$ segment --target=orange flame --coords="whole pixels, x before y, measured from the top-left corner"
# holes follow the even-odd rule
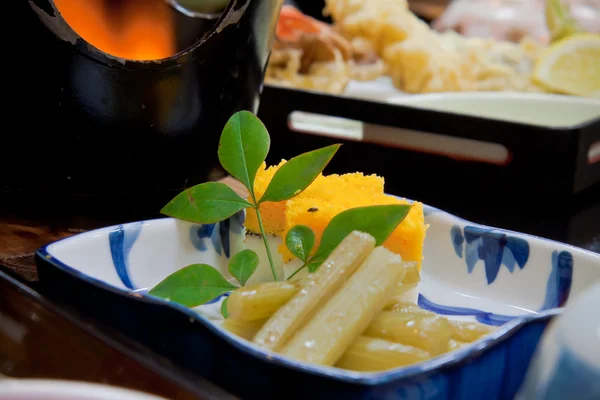
[[[176,48],[173,15],[169,5],[163,0],[122,0],[118,1],[96,0],[54,0],[55,4],[59,12],[72,29],[91,45],[113,56],[135,60],[155,60],[170,57],[176,53]]]

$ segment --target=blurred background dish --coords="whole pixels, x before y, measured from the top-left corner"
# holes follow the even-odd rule
[[[474,93],[437,93],[411,96],[398,96],[387,99],[390,103],[471,116],[556,128],[576,127],[594,120],[600,120],[600,99],[548,94],[499,92],[478,92]]]
[[[560,0],[546,0],[542,3],[524,2],[465,1],[460,3],[482,15],[495,15],[491,11],[501,7],[497,14],[498,23],[513,33],[495,32],[494,22],[485,20],[480,23],[487,28],[477,31],[477,24],[464,17],[466,25],[474,27],[466,33],[465,28],[445,26],[439,22],[437,31],[412,11],[411,4],[422,3],[413,1],[358,0],[350,3],[346,0],[324,0],[322,15],[328,17],[324,22],[312,8],[310,16],[290,4],[284,5],[279,20],[276,42],[266,75],[266,82],[274,85],[341,95],[352,82],[371,82],[381,77],[389,77],[397,91],[412,94],[443,92],[487,91],[554,92],[582,96],[597,96],[600,92],[600,81],[595,66],[600,65],[600,18],[593,6],[584,8],[593,18],[587,25],[572,16],[571,10]],[[533,29],[518,31],[520,15],[532,15],[545,27],[546,36],[542,37]],[[536,5],[536,9],[529,14],[518,8]],[[558,39],[567,39],[571,42],[559,46]]]
[[[546,0],[453,0],[439,17],[433,23],[433,27],[438,31],[454,30],[466,36],[486,37],[517,42],[525,36],[533,37],[543,43],[548,43],[550,39],[550,33],[546,23],[545,12]],[[587,32],[600,33],[600,0],[560,0],[563,4],[567,5],[572,16]]]
[[[0,399],[3,400],[167,400],[166,398],[128,389],[120,388],[113,386],[81,382],[58,380],[30,379],[5,379],[0,381]]]
[[[571,303],[567,305],[562,315],[553,320],[544,334],[534,356],[525,381],[515,399],[520,400],[565,399],[593,400],[600,398],[600,313],[598,313],[598,304],[600,304],[600,283],[597,283],[575,297]]]

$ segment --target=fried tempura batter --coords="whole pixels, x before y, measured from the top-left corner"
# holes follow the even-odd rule
[[[370,41],[388,67],[387,73],[391,76],[396,86],[403,91],[411,93],[488,90],[541,91],[530,79],[534,63],[543,46],[526,37],[518,44],[490,39],[470,38],[452,32],[438,33],[409,11],[406,0],[326,0],[326,13],[332,16],[337,30],[345,37],[350,39],[359,38]]]
[[[316,90],[336,94],[342,93],[350,80],[371,80],[385,74],[385,65],[370,42],[359,38],[348,40],[341,35],[331,26],[304,15],[293,7],[285,5],[282,9],[277,30],[277,38],[266,73],[266,82],[271,84],[311,90]]]

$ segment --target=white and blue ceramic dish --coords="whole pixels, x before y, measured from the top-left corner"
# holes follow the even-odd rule
[[[243,214],[237,215],[219,224],[201,226],[170,219],[160,219],[114,226],[85,233],[54,243],[38,250],[37,259],[41,288],[46,294],[112,326],[182,366],[209,379],[242,398],[405,399],[512,399],[522,382],[534,351],[547,324],[573,296],[600,280],[600,255],[549,240],[471,223],[432,207],[425,207],[426,221],[430,225],[425,243],[422,281],[418,289],[418,302],[420,306],[454,318],[471,319],[499,327],[494,333],[464,348],[414,366],[385,372],[367,374],[303,364],[256,348],[228,333],[197,312],[147,295],[141,290],[152,286],[174,271],[189,264],[203,262],[223,268],[242,232]]]

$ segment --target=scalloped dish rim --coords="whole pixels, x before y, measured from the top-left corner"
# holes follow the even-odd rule
[[[119,225],[113,225],[82,233],[53,242],[36,250],[36,255],[57,268],[77,278],[82,279],[104,290],[139,301],[163,307],[170,307],[182,312],[192,320],[197,320],[205,327],[225,340],[234,347],[263,361],[318,376],[330,378],[344,382],[372,386],[383,384],[462,363],[474,358],[507,340],[522,327],[533,322],[550,318],[562,314],[563,307],[549,309],[535,314],[528,314],[517,316],[512,320],[498,327],[495,331],[468,345],[416,364],[384,371],[372,372],[358,372],[332,367],[313,365],[288,358],[277,353],[262,349],[222,328],[204,316],[187,307],[145,293],[119,288],[84,273],[66,264],[50,254],[49,247],[61,242],[71,240],[75,237],[93,235],[101,231],[109,231],[117,229]],[[564,243],[532,235],[475,223],[434,207],[423,204],[425,216],[438,211],[458,221],[497,231],[516,234],[526,237],[564,246],[583,255],[600,259],[600,255],[587,250]],[[169,217],[126,223],[121,226],[139,223],[163,223],[174,219]]]

